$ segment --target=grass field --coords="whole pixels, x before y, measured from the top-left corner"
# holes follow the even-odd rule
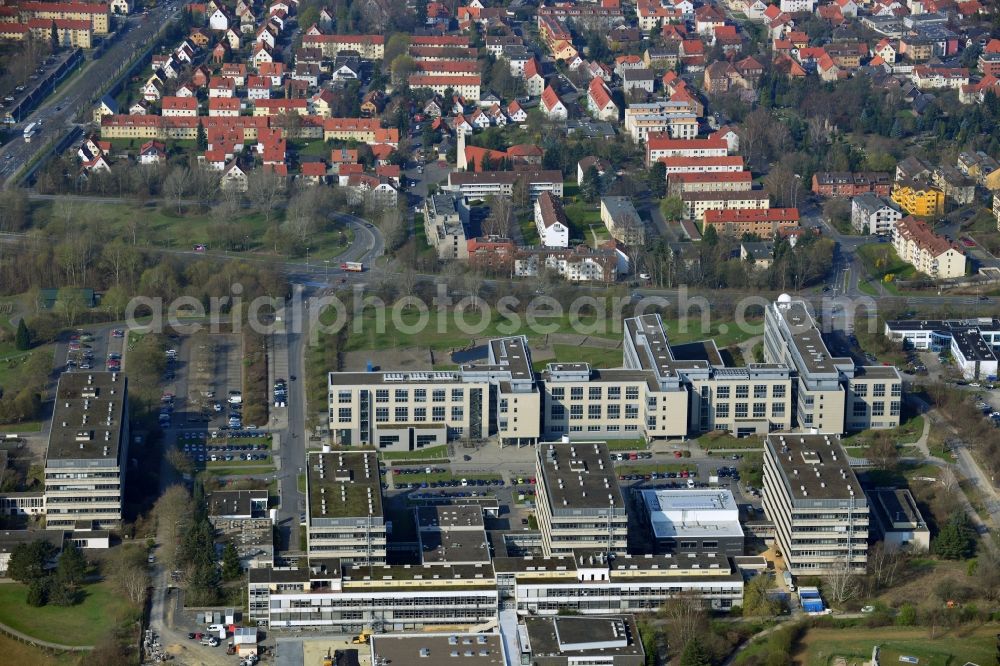
[[[116,238],[132,238],[127,225],[138,214],[142,221],[136,232],[137,243],[141,245],[189,250],[196,244],[206,244],[210,252],[225,250],[218,235],[217,222],[209,211],[186,207],[180,214],[174,207],[153,204],[80,202],[73,204],[74,220],[99,220],[102,232]],[[314,234],[310,241],[310,257],[317,260],[338,255],[351,241],[352,231],[337,224],[336,230]],[[240,235],[248,238],[250,250],[266,252],[274,249],[261,243],[268,226],[263,214],[248,211],[225,221],[240,225]],[[49,225],[63,225],[63,220],[56,220],[62,213],[50,202],[42,202],[35,212],[36,219],[50,219]],[[277,211],[270,221],[272,225],[281,222],[282,211]],[[236,242],[242,244],[242,238]]]
[[[395,484],[406,483],[428,483],[466,479],[467,480],[494,480],[503,478],[499,475],[495,474],[471,474],[459,475],[449,472],[444,472],[440,473],[420,474],[393,474],[393,481]]]
[[[924,417],[921,415],[914,415],[897,428],[886,431],[895,441],[899,445],[904,445],[913,444],[918,441],[924,429]],[[873,431],[863,431],[843,437],[842,440],[844,446],[857,446],[866,445],[871,436],[874,434]]]
[[[733,449],[763,449],[763,441],[758,437],[749,437],[737,438],[727,433],[721,432],[706,434],[697,439],[698,446],[707,451]]]
[[[0,652],[3,656],[4,663],[13,664],[20,666],[48,666],[55,663],[64,664],[77,663],[71,653],[50,653],[23,643],[0,633]]]
[[[933,639],[929,638],[927,629],[887,627],[871,628],[821,628],[808,630],[800,643],[800,648],[795,657],[798,663],[810,666],[823,666],[834,663],[836,656],[847,657],[847,666],[859,666],[871,658],[873,645],[880,645],[880,664],[900,664],[899,656],[911,656],[919,659],[918,666],[960,666],[967,661],[982,665],[995,663],[997,625],[989,625],[975,628],[963,633],[952,633]]]
[[[64,607],[47,605],[37,608],[29,606],[25,603],[27,586],[19,583],[2,583],[0,587],[0,622],[23,633],[40,639],[67,645],[93,645],[118,622],[119,614],[126,605],[108,582],[89,585],[83,588],[85,598],[80,604],[70,607]]]
[[[344,351],[382,350],[403,347],[419,347],[442,351],[464,349],[472,338],[481,339],[523,334],[533,341],[557,333],[577,333],[567,313],[549,316],[539,312],[531,323],[523,313],[501,314],[492,308],[484,324],[480,324],[481,316],[475,312],[466,313],[462,319],[450,311],[441,316],[436,310],[427,312],[425,325],[420,326],[422,312],[416,308],[396,312],[391,308],[379,315],[368,307],[361,318],[352,321]],[[668,319],[664,321],[671,344],[680,344],[712,338],[721,350],[759,334],[757,322],[750,322],[745,330],[724,321],[710,322],[705,328],[699,319],[684,320]],[[558,360],[586,360],[596,366],[621,367],[621,350],[588,350],[584,353],[574,346],[555,344]],[[578,335],[616,340],[622,339],[621,322],[580,314]],[[397,323],[410,330],[401,330]]]
[[[210,474],[222,476],[237,475],[252,475],[273,473],[277,469],[273,466],[250,465],[245,466],[229,462],[215,463],[208,462],[205,471]]]
[[[555,361],[562,362],[584,361],[597,368],[621,368],[623,363],[623,353],[621,349],[609,349],[556,344],[552,346],[556,357]],[[551,361],[537,362],[543,365]]]

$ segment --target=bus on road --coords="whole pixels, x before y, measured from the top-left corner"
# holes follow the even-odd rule
[[[24,128],[23,133],[23,138],[26,143],[30,143],[31,137],[36,133],[37,123],[33,122]]]
[[[361,272],[365,269],[362,262],[343,262],[340,266],[342,270],[352,272]]]

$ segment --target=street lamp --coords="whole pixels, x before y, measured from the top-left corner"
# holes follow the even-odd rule
[[[324,260],[325,266],[325,270],[327,278],[329,277],[330,266],[330,262],[329,258]]]
[[[306,250],[306,266],[308,269],[309,265],[309,251],[310,249],[307,245]]]

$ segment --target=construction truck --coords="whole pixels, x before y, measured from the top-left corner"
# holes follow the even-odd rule
[[[371,636],[371,632],[362,630],[352,641],[352,644],[368,644]]]
[[[329,647],[327,654],[323,657],[322,666],[334,666],[334,658]]]

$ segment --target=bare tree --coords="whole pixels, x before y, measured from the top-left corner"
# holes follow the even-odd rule
[[[894,584],[895,576],[905,557],[904,552],[899,548],[890,548],[886,546],[884,541],[878,541],[868,550],[868,570],[872,589],[869,594],[874,594],[879,590],[890,587]],[[1000,581],[1000,570],[995,577]]]
[[[179,537],[192,516],[193,508],[191,499],[186,489],[180,485],[172,485],[166,489],[157,501],[153,510],[158,526],[158,535],[161,541],[159,555],[165,566],[174,568],[176,563],[177,545]]]
[[[145,600],[150,581],[144,552],[138,546],[126,547],[120,548],[112,568],[112,579],[117,589],[135,605],[142,605]]]
[[[190,169],[184,166],[178,166],[171,170],[164,181],[163,188],[164,194],[170,199],[174,201],[178,213],[181,213],[183,200],[191,185],[192,177]]]
[[[272,214],[283,197],[284,189],[282,179],[272,171],[265,171],[261,169],[254,169],[248,175],[248,188],[247,192],[251,202],[257,211],[264,215],[266,224],[270,223]]]
[[[824,577],[824,590],[833,603],[840,605],[855,597],[859,593],[858,575],[850,569],[847,560],[837,565],[830,574]]]
[[[506,237],[510,237],[513,230],[513,202],[511,198],[506,196],[501,195],[488,197],[487,203],[490,209],[490,214],[483,224],[483,231],[485,235],[492,235]]]
[[[676,597],[669,599],[660,607],[658,614],[668,624],[673,643],[680,646],[687,644],[689,640],[700,634],[707,624],[707,619],[702,601],[691,593],[682,593]]]
[[[768,135],[771,125],[775,120],[771,113],[762,108],[758,108],[748,114],[737,131],[740,136],[741,151],[746,157],[748,166],[755,164],[766,155]]]

